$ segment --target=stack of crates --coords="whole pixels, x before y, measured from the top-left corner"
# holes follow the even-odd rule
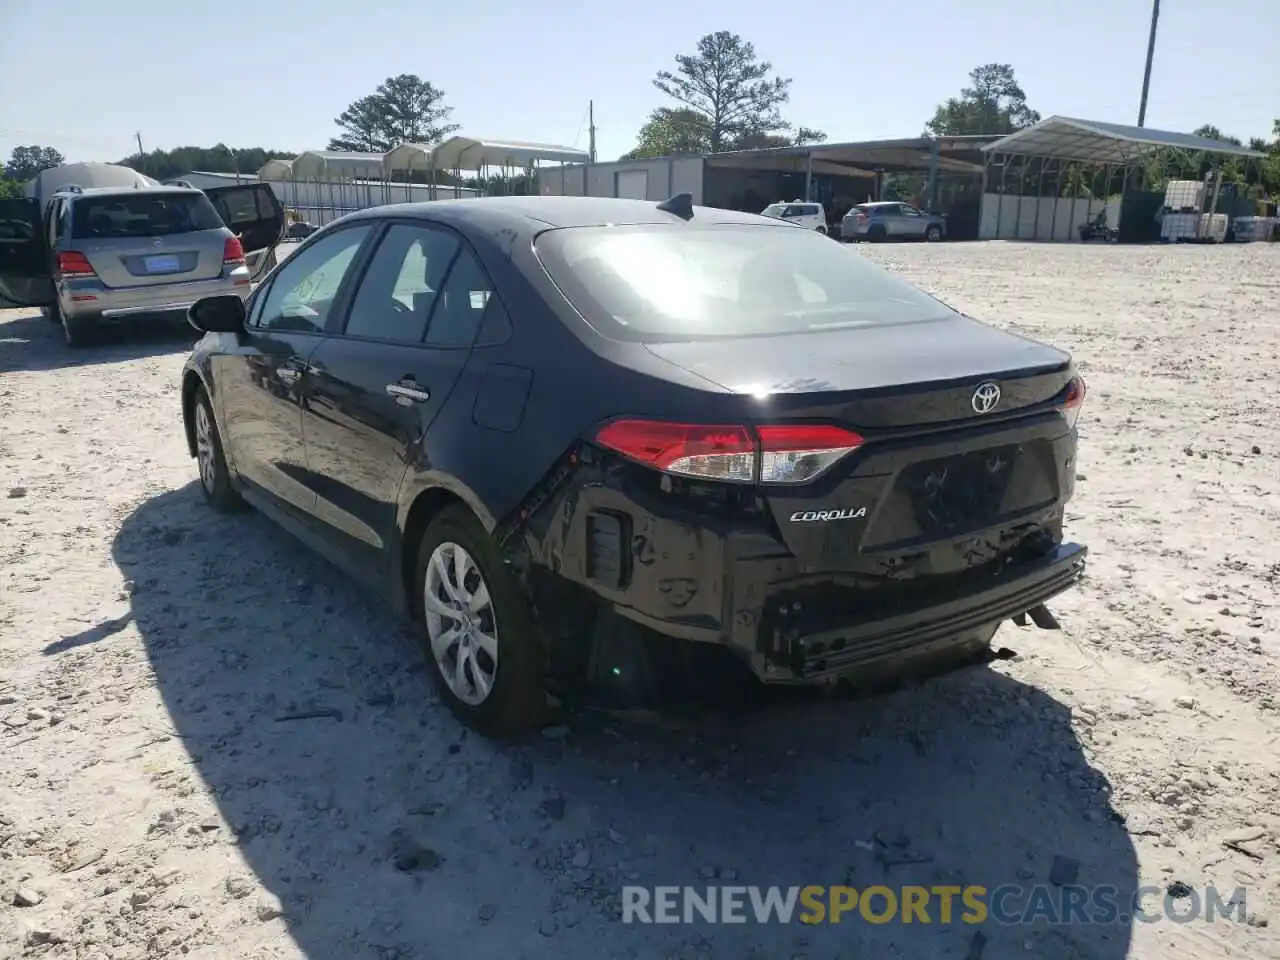
[[[1203,208],[1204,191],[1205,185],[1201,181],[1191,180],[1172,180],[1167,183],[1165,199],[1163,206],[1165,213],[1200,213]]]

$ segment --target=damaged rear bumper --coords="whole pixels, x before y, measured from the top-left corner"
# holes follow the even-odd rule
[[[858,668],[896,659],[931,654],[962,643],[982,628],[1031,612],[1074,585],[1083,574],[1087,548],[1076,543],[1063,543],[1034,561],[1011,565],[989,577],[985,587],[944,597],[914,609],[878,618],[857,619],[855,611],[846,624],[822,623],[820,617],[806,619],[803,608],[788,610],[774,628],[771,647],[757,670],[765,680],[817,681],[847,674]]]
[[[1078,582],[1084,572],[1087,548],[1077,543],[1061,543],[1035,559],[1009,563],[997,572],[973,571],[975,576],[958,578],[949,589],[905,610],[901,600],[873,591],[833,587],[821,591],[780,589],[766,599],[755,616],[738,618],[738,627],[727,636],[716,630],[701,631],[646,615],[634,609],[618,605],[617,612],[660,633],[697,641],[728,643],[763,681],[774,683],[818,682],[854,673],[863,668],[939,653],[969,641],[978,630],[1034,611]],[[758,621],[756,629],[745,628],[747,621]]]

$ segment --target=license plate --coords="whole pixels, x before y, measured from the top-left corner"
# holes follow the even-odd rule
[[[153,274],[171,273],[179,271],[179,258],[175,255],[160,255],[158,256],[149,256],[145,260],[147,272]]]

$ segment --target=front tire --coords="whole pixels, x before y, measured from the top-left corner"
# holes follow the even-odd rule
[[[202,492],[208,504],[220,513],[233,513],[243,509],[245,503],[231,485],[231,479],[209,397],[203,386],[197,388],[192,412],[197,461]]]
[[[426,657],[442,699],[460,721],[484,734],[497,737],[513,737],[535,730],[547,713],[542,659],[520,586],[503,561],[495,543],[467,508],[456,506],[442,511],[428,526],[418,547],[412,602],[413,615],[423,629]]]
[[[925,238],[927,242],[938,242],[942,240],[942,235],[941,228],[934,226],[927,227]]]

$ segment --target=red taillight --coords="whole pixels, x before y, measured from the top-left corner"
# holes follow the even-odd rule
[[[668,473],[728,480],[750,481],[754,478],[755,440],[744,426],[698,425],[636,420],[618,420],[602,428],[596,438],[598,443],[633,459]]]
[[[855,218],[860,221],[864,221],[868,219],[868,215],[865,213],[859,212],[855,214]]]
[[[245,264],[245,255],[241,241],[235,237],[231,237],[226,239],[224,246],[224,265],[241,265]]]
[[[1075,376],[1068,382],[1066,396],[1060,407],[1067,422],[1069,428],[1074,428],[1078,419],[1086,394],[1086,383],[1080,376]]]
[[[96,272],[83,253],[74,251],[69,252],[58,252],[57,257],[58,272],[64,277],[81,277],[96,276]]]
[[[754,429],[739,425],[702,425],[640,420],[620,420],[603,427],[595,437],[599,444],[666,473],[709,479],[770,483],[796,483],[811,480],[864,442],[861,435],[829,425],[765,425]]]

